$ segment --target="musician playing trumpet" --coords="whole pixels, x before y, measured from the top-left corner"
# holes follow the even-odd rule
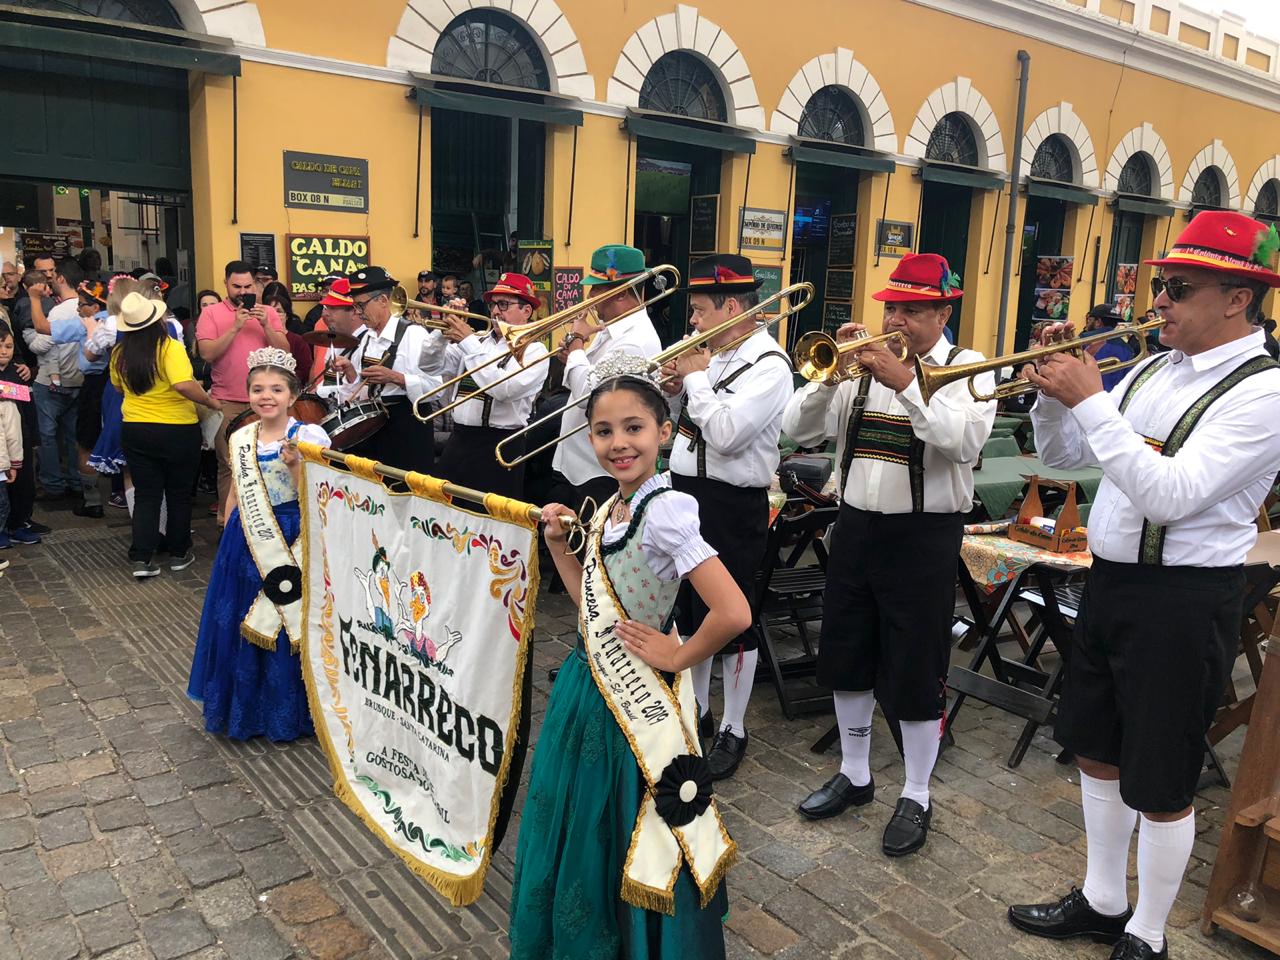
[[[710,350],[692,350],[666,365],[663,391],[668,395],[679,427],[671,452],[672,488],[692,495],[698,503],[703,537],[717,550],[738,586],[750,597],[768,538],[768,490],[779,463],[778,443],[783,411],[793,392],[791,361],[766,327],[750,316],[709,341]],[[740,764],[748,743],[744,720],[758,661],[759,631],[754,624],[719,651],[724,677],[724,711],[718,732],[710,712],[709,688],[714,656],[692,667],[702,738],[715,738],[706,757],[714,780],[730,777]],[[693,328],[700,333],[721,326],[758,304],[760,284],[747,257],[726,254],[710,256],[691,265],[687,290]],[[682,586],[677,605],[677,622],[681,636],[690,637],[700,628],[708,610],[690,587]]]
[[[799,805],[799,813],[811,819],[827,818],[873,799],[874,785],[869,766],[871,721],[876,700],[887,718],[900,721],[905,761],[905,785],[882,838],[883,853],[896,857],[916,851],[926,842],[931,816],[929,782],[938,751],[964,515],[973,503],[973,465],[994,424],[995,402],[974,400],[964,382],[943,387],[926,405],[912,365],[915,359],[940,365],[982,359],[976,352],[950,346],[942,334],[962,291],[945,258],[934,254],[906,255],[874,299],[884,302],[884,333],[899,332],[908,349],[904,358],[893,351],[902,343],[879,341],[860,351],[844,351],[843,364],[857,363],[864,373],[834,386],[825,381],[811,383],[793,396],[784,413],[783,430],[802,446],[814,446],[835,435],[842,502],[830,549],[817,670],[817,682],[833,690],[842,748],[841,770]],[[859,324],[847,324],[837,333],[840,340],[866,335]],[[994,390],[991,373],[982,375],[979,386]]]

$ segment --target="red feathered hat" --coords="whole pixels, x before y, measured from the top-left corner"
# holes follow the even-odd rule
[[[1277,251],[1280,247],[1280,237],[1274,224],[1269,226],[1240,213],[1229,211],[1204,211],[1196,216],[1180,235],[1168,255],[1161,259],[1147,260],[1146,264],[1160,267],[1181,266],[1201,268],[1260,281],[1272,287],[1280,287],[1280,276],[1273,268]]]
[[[963,292],[959,287],[960,277],[952,272],[946,259],[939,254],[906,254],[893,272],[886,288],[873,294],[873,299],[884,302],[929,301],[949,301],[959,298]]]
[[[483,293],[483,299],[486,304],[490,304],[494,298],[499,296],[514,297],[530,305],[536,310],[540,305],[540,301],[530,279],[524,275],[513,273],[503,273],[494,287]]]

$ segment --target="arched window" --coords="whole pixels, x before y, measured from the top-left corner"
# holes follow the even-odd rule
[[[1270,179],[1263,185],[1258,194],[1255,206],[1255,214],[1270,217],[1280,217],[1280,182],[1275,179]]]
[[[1211,166],[1204,169],[1196,179],[1192,192],[1192,206],[1197,207],[1219,208],[1223,206],[1223,177],[1217,166]]]
[[[1152,162],[1148,154],[1144,152],[1139,152],[1132,155],[1126,162],[1119,175],[1117,189],[1121,193],[1144,196],[1152,196],[1153,179],[1152,174]]]
[[[803,137],[860,146],[865,146],[864,127],[860,110],[853,97],[844,89],[835,85],[828,85],[812,95],[806,104],[799,122],[798,134]]]
[[[926,159],[970,166],[979,166],[979,153],[972,123],[966,114],[953,112],[944,116],[935,126],[931,134],[926,150]]]
[[[548,73],[541,51],[527,29],[514,18],[494,9],[474,9],[454,19],[441,35],[436,44],[432,60],[432,73],[481,82],[546,91],[550,89]]]
[[[1052,134],[1045,139],[1037,149],[1031,164],[1031,175],[1038,178],[1065,183],[1075,183],[1075,173],[1073,155],[1069,142],[1062,134]]]
[[[698,57],[685,51],[673,51],[665,54],[653,63],[646,74],[639,97],[639,108],[693,118],[725,122],[728,116],[725,96],[718,79],[708,66]]]
[[[78,15],[182,30],[183,24],[171,6],[164,0],[13,0],[15,5],[34,10],[53,13]]]

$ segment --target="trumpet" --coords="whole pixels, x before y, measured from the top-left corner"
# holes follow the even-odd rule
[[[1137,336],[1138,340],[1138,354],[1131,359],[1105,358],[1098,364],[1100,372],[1105,373],[1132,367],[1149,356],[1147,334],[1160,329],[1166,320],[1162,317],[1138,324],[1121,325],[1106,333],[1087,337],[1075,337],[1017,353],[964,364],[937,366],[916,361],[916,378],[926,404],[945,385],[967,379],[969,392],[976,401],[987,401],[1005,399],[1037,391],[1038,387],[1025,378],[1018,377],[997,385],[995,390],[988,394],[979,393],[974,382],[977,376],[1011,365],[1015,370],[1028,363],[1036,363],[1049,356],[1060,353],[1082,354],[1085,348],[1096,343]]]
[[[507,350],[498,354],[444,382],[438,387],[418,399],[413,408],[414,415],[422,422],[428,422],[470,400],[481,397],[491,388],[516,377],[533,365],[550,359],[555,353],[551,352],[526,364],[518,364],[516,369],[489,384],[457,397],[451,402],[428,413],[423,413],[418,405],[446,391],[478,371],[520,355],[528,345],[549,335],[559,328],[575,322],[583,313],[594,321],[597,333],[623,317],[618,317],[613,321],[599,322],[598,306],[624,292],[639,288],[652,279],[658,291],[654,296],[640,300],[639,309],[645,309],[673,294],[680,285],[681,277],[676,267],[665,264],[649,268],[643,273],[598,296],[541,319],[522,324],[509,324],[498,321],[496,329],[508,345]],[[588,347],[594,338],[594,332],[583,347]]]
[[[455,308],[431,304],[409,298],[403,286],[397,286],[391,292],[390,297],[393,315],[404,316],[409,308],[427,312],[451,315],[470,321],[479,321],[485,325],[481,332],[488,332],[492,329],[493,321],[490,317]],[[411,319],[408,321],[432,330],[448,330],[448,324],[442,320],[438,320],[427,317],[422,319]]]
[[[777,302],[787,299],[787,306],[776,315],[767,317],[747,332],[726,343],[712,349],[712,355],[732,350],[757,333],[800,311],[810,303],[815,292],[812,283],[802,282],[786,287],[747,310],[713,327],[678,342],[657,354],[649,361],[650,369],[655,371],[687,354],[700,349],[729,329],[763,312]],[[511,460],[506,459],[502,449],[506,444],[517,441],[552,420],[560,417],[571,407],[586,405],[588,397],[584,396],[560,409],[543,417],[500,441],[495,448],[495,456],[502,467],[513,468],[587,428],[590,424],[584,423],[546,443]]]
[[[905,360],[908,350],[906,338],[899,332],[886,333],[876,336],[865,335],[849,341],[839,342],[825,332],[813,331],[803,335],[794,348],[793,359],[798,373],[807,381],[837,385],[847,380],[856,380],[869,374],[857,359],[857,353],[875,344],[885,344],[900,360]],[[854,354],[848,367],[842,371],[841,367],[845,354]],[[896,340],[898,345],[896,349],[888,345]]]

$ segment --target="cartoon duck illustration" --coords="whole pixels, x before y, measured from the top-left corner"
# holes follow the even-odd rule
[[[431,592],[423,571],[415,571],[411,576],[408,584],[410,593],[406,615],[397,625],[397,634],[412,654],[425,664],[438,664],[444,661],[449,651],[461,638],[461,634],[445,625],[444,629],[445,639],[439,643],[428,634],[427,622],[430,612]]]
[[[389,640],[394,640],[394,624],[393,609],[398,614],[404,607],[402,597],[406,584],[396,576],[391,566],[387,552],[379,543],[376,535],[371,535],[374,551],[369,572],[355,571],[365,590],[367,610],[376,630]]]

